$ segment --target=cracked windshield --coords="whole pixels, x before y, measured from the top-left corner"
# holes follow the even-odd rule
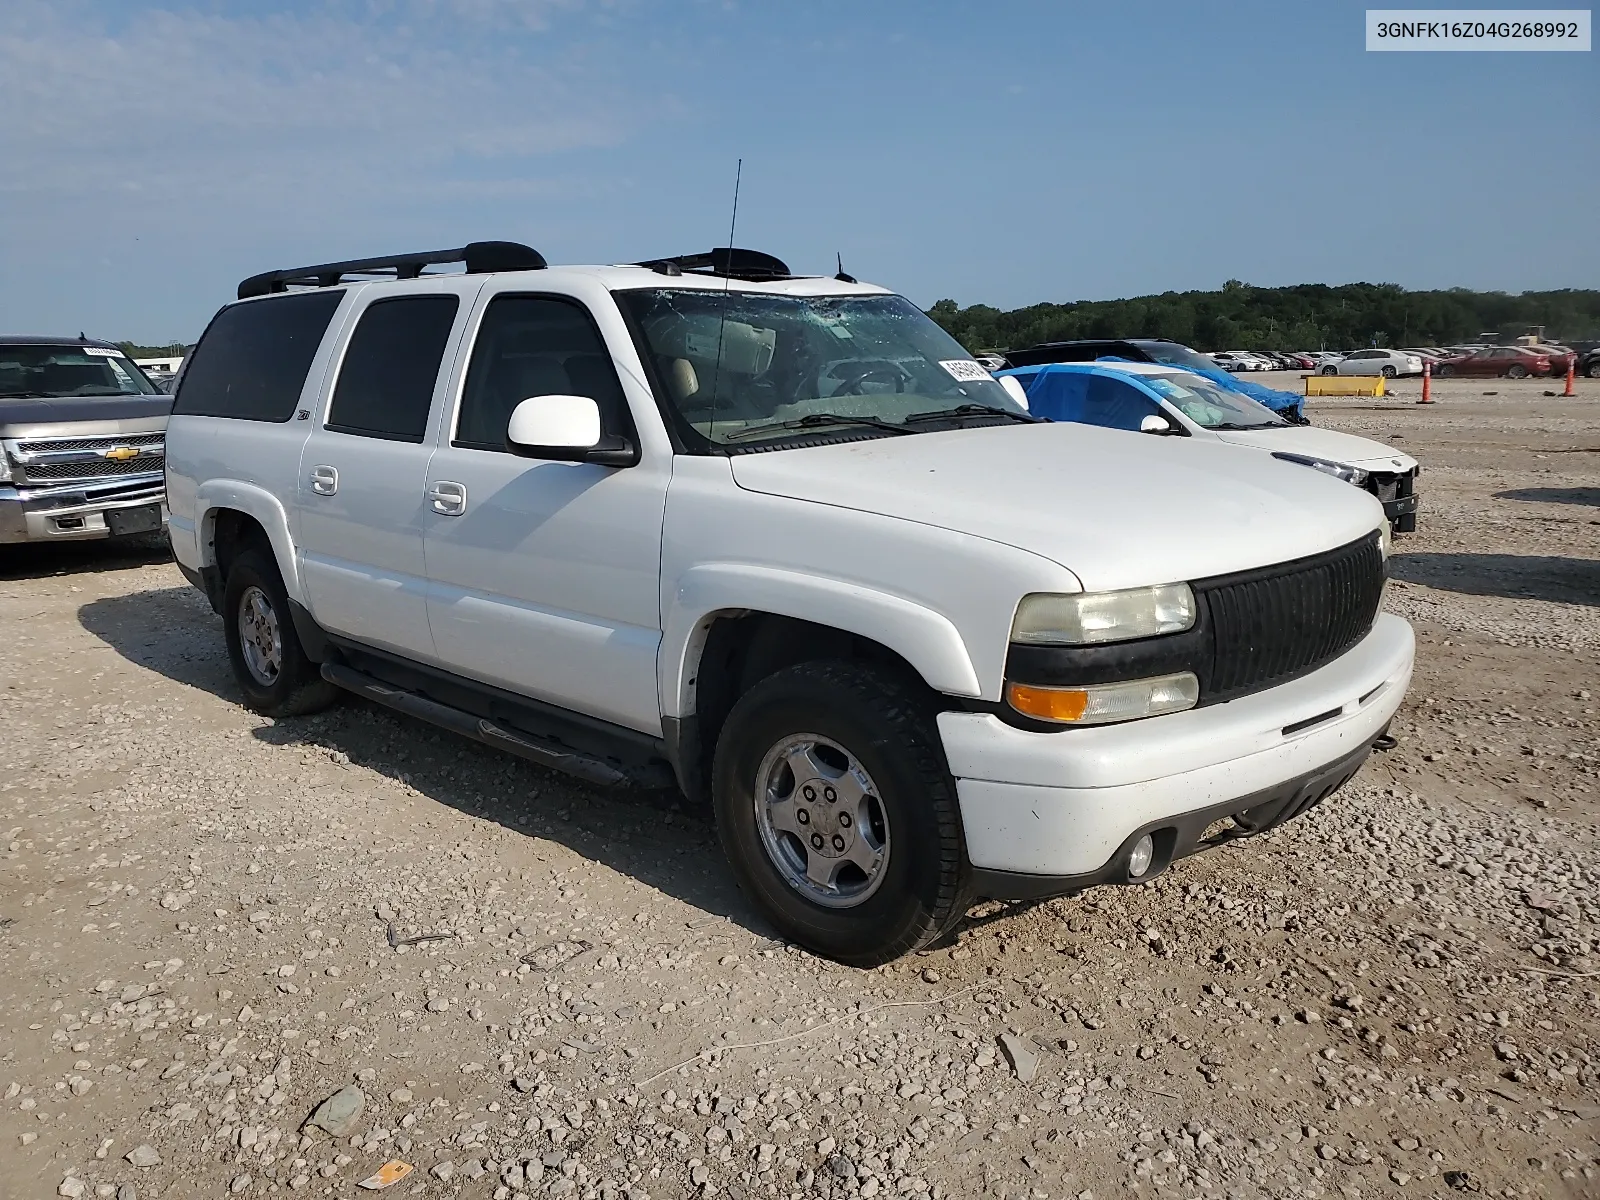
[[[1030,420],[1025,410],[960,346],[912,304],[898,296],[804,297],[688,289],[662,289],[619,294],[643,329],[656,368],[683,426],[711,445],[733,447],[809,435],[815,430],[914,432],[972,420]]]

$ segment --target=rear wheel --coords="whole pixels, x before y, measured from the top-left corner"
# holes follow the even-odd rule
[[[1397,371],[1395,367],[1391,365],[1384,365],[1381,369],[1382,376],[1387,379],[1392,379],[1396,377]]]
[[[1325,376],[1334,376],[1338,374],[1338,368],[1333,365],[1323,366],[1321,374]]]
[[[712,789],[719,836],[736,878],[748,896],[787,938],[819,954],[856,966],[877,966],[933,941],[960,920],[970,901],[970,882],[956,794],[931,716],[921,698],[886,672],[840,662],[807,662],[763,679],[738,701],[722,729],[714,759]]]
[[[1588,364],[1585,370],[1586,376],[1590,378],[1600,378],[1600,359],[1596,359]]]
[[[1507,378],[1516,379],[1526,378],[1529,374],[1528,368],[1520,364],[1513,364],[1507,369],[1506,374]]]
[[[226,641],[233,671],[250,709],[271,717],[299,715],[326,708],[337,697],[337,689],[321,678],[319,665],[308,659],[295,631],[286,590],[275,562],[258,547],[241,552],[227,573],[223,609]]]
[[[1453,368],[1448,365],[1442,364],[1433,368],[1431,374],[1435,377],[1447,377],[1453,374]]]

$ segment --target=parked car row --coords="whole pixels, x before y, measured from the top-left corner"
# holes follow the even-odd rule
[[[1581,357],[1569,347],[1551,343],[1505,346],[1476,343],[1444,348],[1372,348],[1346,352],[1298,352],[1222,351],[1208,355],[1218,366],[1230,372],[1296,369],[1328,375],[1381,375],[1389,377],[1422,375],[1425,366],[1435,375],[1528,377],[1565,375],[1570,366],[1583,373],[1600,377],[1600,357],[1593,352]]]

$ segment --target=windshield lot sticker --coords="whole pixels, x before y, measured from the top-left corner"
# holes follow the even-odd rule
[[[986,381],[992,378],[988,371],[980,364],[971,360],[944,360],[939,363],[955,380],[962,382]]]
[[[87,355],[114,358],[122,357],[122,352],[116,349],[92,346],[83,346],[78,348],[83,354]]]

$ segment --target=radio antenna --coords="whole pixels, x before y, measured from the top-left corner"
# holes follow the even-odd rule
[[[724,264],[724,287],[720,314],[716,364],[713,379],[710,432],[714,440],[717,407],[720,394],[720,373],[723,354],[723,345],[734,251],[739,192],[742,179],[742,156],[736,162],[736,174],[729,231],[727,260]]]

